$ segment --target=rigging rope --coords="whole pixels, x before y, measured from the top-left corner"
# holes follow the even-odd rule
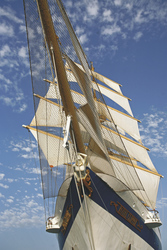
[[[94,246],[94,242],[92,247],[93,237],[91,233],[91,237],[90,239],[89,232],[87,227],[86,218],[86,212],[88,212],[84,210],[80,195],[79,190],[79,188],[77,184],[76,178],[74,172],[74,171],[73,169],[74,180],[78,196],[80,205],[82,209],[85,216],[84,218],[85,226],[89,240],[91,247],[91,249],[95,250]],[[68,149],[69,157],[71,160],[71,167],[72,165],[72,159],[69,151]],[[72,199],[72,194],[70,196]],[[83,192],[84,194],[84,190],[83,188]],[[85,200],[86,200],[85,196],[84,199]],[[92,237],[92,241],[91,239]],[[72,203],[72,200],[71,201]]]
[[[111,120],[113,123],[115,127],[115,129],[122,144],[124,149],[135,172],[138,177],[138,179],[140,183],[143,188],[143,190],[145,190],[141,181],[134,166],[129,154],[126,148],[120,135],[120,132],[119,132],[116,124],[115,123],[107,106],[104,98],[97,83],[96,79],[94,79],[95,81],[93,82],[95,82],[98,89],[98,91],[102,100],[102,101],[104,104],[109,116],[110,116]],[[135,180],[133,175],[127,167],[127,172],[130,177],[132,178],[134,183],[135,183]],[[114,141],[114,139],[111,133],[108,132],[110,131],[107,131],[108,135],[111,139],[111,141]],[[121,173],[119,167],[116,166],[112,160],[112,165],[113,163],[119,173]],[[144,196],[141,190],[142,189],[138,189],[138,191],[140,192],[141,198],[142,196],[144,201]],[[147,198],[150,203],[151,204],[152,204],[150,199],[147,193],[145,191],[145,194]],[[124,179],[125,180],[125,184],[127,183],[127,179],[126,181],[125,176],[121,175]],[[92,69],[91,71],[91,75],[93,76]],[[101,126],[102,133],[104,133],[102,128]],[[120,156],[124,157],[121,153]],[[116,141],[115,144],[116,145],[117,145]],[[134,192],[135,196],[138,196],[135,194]]]

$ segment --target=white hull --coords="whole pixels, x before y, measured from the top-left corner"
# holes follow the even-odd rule
[[[115,250],[128,250],[131,243],[131,249],[138,250],[144,249],[145,250],[149,250],[153,249],[149,244],[131,230],[117,219],[109,213],[87,197],[87,203],[88,205],[91,222],[86,221],[87,227],[85,225],[85,221],[83,220],[84,216],[82,208],[81,207],[79,211],[72,226],[65,243],[63,250],[71,250],[72,248],[76,250],[80,250],[84,249],[91,250],[106,250],[110,249]],[[91,223],[92,230],[93,240],[92,244],[90,244],[90,240],[88,237],[87,231],[90,231],[89,227]]]
[[[67,198],[64,204],[64,212],[69,204],[73,204],[74,209],[71,217],[67,224],[68,224],[64,234],[62,234],[62,226],[59,233],[58,238],[60,245],[60,249],[67,250],[75,249],[76,250],[106,250],[110,249],[114,250],[135,249],[142,250],[140,249],[149,250],[153,249],[160,250],[161,248],[161,242],[159,228],[149,229],[145,222],[148,215],[148,210],[132,192],[127,190],[121,191],[124,185],[121,182],[110,176],[100,175],[101,179],[91,171],[92,182],[91,186],[93,189],[92,197],[90,199],[86,194],[81,204],[77,204],[77,199],[79,201],[77,191],[74,192],[75,182],[69,186]],[[65,211],[62,217],[62,222],[65,215]],[[117,188],[117,193],[112,190]],[[107,179],[108,184],[103,180]],[[78,207],[75,211],[76,205]]]

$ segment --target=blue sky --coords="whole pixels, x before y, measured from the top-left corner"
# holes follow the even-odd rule
[[[167,119],[167,20],[167,1],[159,0],[136,1],[130,0],[85,0],[81,1],[71,0],[64,2],[75,30],[83,46],[89,61],[93,61],[96,71],[123,85],[122,90],[124,94],[132,99],[131,106],[135,117],[142,121],[140,128],[143,142],[150,150],[150,156],[159,173],[165,177],[161,180],[157,201],[157,205],[163,224],[161,228],[163,247],[167,250],[167,240],[165,234],[167,229],[165,212],[167,213]],[[29,137],[29,133],[22,128],[22,124],[29,124],[33,116],[33,105],[27,46],[24,17],[24,11],[22,1],[14,0],[1,0],[0,5],[0,114],[1,118],[0,129],[0,228],[0,247],[5,250],[12,249],[57,249],[56,236],[45,233],[44,210],[38,167],[37,150],[35,141]]]

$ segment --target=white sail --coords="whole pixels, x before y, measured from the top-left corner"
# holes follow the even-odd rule
[[[128,112],[131,116],[133,116],[129,103],[128,98],[122,95],[117,93],[118,92],[113,91],[106,87],[102,85],[97,83],[97,84],[93,82],[93,86],[96,91],[99,91],[99,89],[101,93],[110,99],[115,102]],[[98,84],[98,88],[97,86]]]
[[[33,135],[38,142],[39,145],[48,162],[49,165],[54,167],[60,165],[67,163],[66,164],[70,161],[67,154],[67,150],[62,146],[63,144],[63,138],[57,136],[40,130],[37,131],[37,130],[30,127],[29,128],[30,130]]]
[[[96,173],[104,173],[110,175],[114,176],[113,175],[113,169],[110,163],[105,159],[99,156],[99,155],[88,149],[87,150],[86,152],[88,156],[88,160],[92,170]]]
[[[134,192],[139,198],[145,202],[147,206],[152,207],[150,208],[155,209],[156,207],[156,201],[159,184],[160,178],[160,176],[158,175],[153,174],[149,172],[144,171],[140,169],[136,169],[138,175],[143,185],[145,191],[134,191]]]
[[[136,159],[136,160],[140,162],[148,168],[155,172],[157,172],[147,152],[146,148],[142,145],[133,141],[126,137],[120,135],[121,137],[121,139],[127,151],[129,156]],[[103,126],[103,133],[104,137],[107,141],[111,140],[112,143],[117,145],[116,143],[118,139],[118,134],[110,129]],[[112,145],[111,146],[112,148]]]
[[[125,132],[127,133],[136,140],[140,142],[141,142],[141,138],[139,132],[138,126],[138,122],[137,119],[134,118],[113,108],[109,106],[107,106],[107,111],[106,109],[104,105],[105,104],[99,103],[101,102],[96,101],[96,107],[98,111],[99,114],[106,116],[107,119],[109,120],[113,119],[114,123]]]
[[[76,65],[70,58],[66,57],[67,62],[76,78],[79,85],[87,101],[87,104],[84,106],[82,106],[82,109],[84,109],[84,113],[85,113],[89,121],[93,127],[95,131],[96,134],[103,145],[104,149],[105,147],[105,146],[102,135],[101,130],[99,119],[95,104],[93,97],[89,79],[85,73],[81,70]]]
[[[116,91],[121,94],[122,94],[119,84],[115,82],[112,80],[111,80],[104,76],[96,72],[93,71],[91,72],[93,76],[94,77],[100,81],[104,83],[108,86]]]
[[[136,174],[136,169],[131,165],[129,165],[123,162],[112,159],[111,160],[115,174],[116,178],[123,182],[130,190],[143,190],[143,186],[142,186],[140,178],[139,179],[137,172]]]
[[[64,125],[63,121],[65,121],[65,115],[63,111],[62,110],[62,106],[58,105],[58,104],[53,102],[49,102],[49,100],[45,99],[40,99],[38,107],[35,115],[30,125],[31,126],[46,126],[55,127],[59,127]]]
[[[122,94],[119,90],[118,93],[98,83],[92,82],[93,86],[93,88],[97,91],[101,90],[100,91],[101,93],[109,98],[115,102],[123,108],[132,116],[133,116],[128,100],[128,98],[122,95]],[[73,72],[71,72],[67,70],[65,71],[68,73],[69,79],[73,79],[74,81],[75,82],[76,82],[75,77],[74,78],[72,73]],[[77,64],[76,64],[78,67],[79,68],[84,72],[83,67],[81,65]],[[70,76],[71,74],[71,78]]]
[[[77,116],[78,114],[78,119],[79,121],[87,132],[88,133],[89,133],[92,138],[106,155],[108,154],[107,151],[106,147],[103,144],[100,140],[94,129],[88,119],[84,113],[81,109],[78,109]]]
[[[46,98],[55,99],[59,99],[60,98],[60,94],[57,83],[50,83],[50,85],[46,95],[45,96]]]
[[[120,84],[117,83],[110,79],[109,79],[106,77],[94,71],[89,70],[89,74],[98,80],[102,82],[117,92],[121,94],[122,94],[120,87]],[[84,71],[83,67],[80,64],[76,63],[75,64],[83,71]],[[66,63],[66,68],[69,69],[68,63],[67,65]]]
[[[73,90],[71,90],[71,93],[74,103],[77,103],[83,105],[87,103],[87,101],[83,94],[77,92]],[[59,91],[57,83],[53,84],[51,83],[49,87],[48,91],[45,97],[52,99],[57,99],[57,95],[56,93],[57,90],[58,95],[59,93]],[[54,90],[56,89],[56,91]]]
[[[110,116],[108,113],[104,107],[104,104],[99,102],[95,100],[95,102],[98,113],[101,113],[101,114],[106,115],[107,119],[113,119],[115,124],[122,129],[136,140],[141,142],[137,121],[138,120],[128,115],[110,107],[111,106],[108,106],[108,110],[110,114]],[[83,95],[72,90],[72,94],[74,102],[78,103],[83,105],[83,104],[87,102],[84,99]],[[107,93],[107,96],[111,99],[112,99],[111,96],[112,96],[110,90],[101,85],[99,85],[103,95],[104,94]],[[67,71],[69,81],[71,81],[76,82],[76,79],[71,71],[66,70],[66,73]],[[126,102],[127,108],[131,114],[132,116],[131,108],[130,110],[129,104],[127,100],[126,101],[124,100]],[[115,99],[114,97],[113,100],[118,100],[116,101],[120,106],[122,105],[124,105],[119,102],[117,94]],[[79,65],[81,69],[83,69],[81,65],[77,64],[78,67]],[[98,90],[97,86],[95,85],[96,90]],[[112,92],[113,94],[114,96],[114,92]],[[124,97],[124,98],[128,99],[125,97]]]

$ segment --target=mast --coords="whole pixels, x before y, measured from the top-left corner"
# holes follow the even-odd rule
[[[70,115],[72,118],[72,126],[74,134],[77,151],[81,153],[85,153],[84,144],[83,145],[80,129],[78,122],[74,104],[72,98],[64,66],[58,41],[58,37],[56,34],[51,16],[47,0],[37,0],[37,3],[39,11],[40,17],[46,40],[48,46],[52,61],[53,65],[55,65],[58,82],[59,89],[62,100],[63,106],[66,116]]]

